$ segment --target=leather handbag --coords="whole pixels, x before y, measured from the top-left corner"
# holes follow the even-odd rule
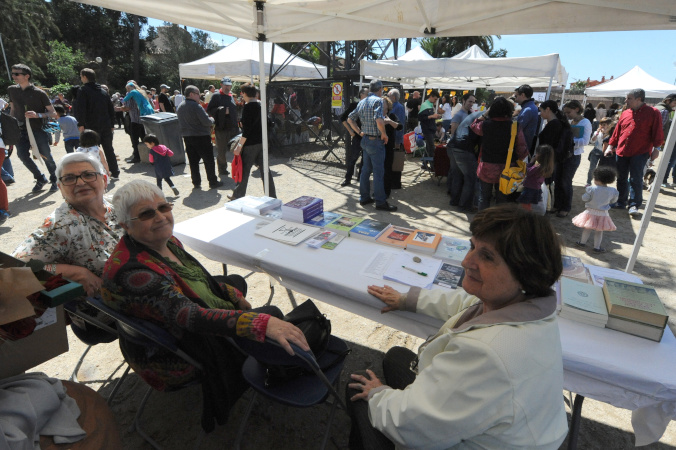
[[[394,172],[402,172],[404,168],[405,158],[405,152],[401,151],[394,151],[393,155],[392,170]]]
[[[512,168],[511,164],[514,145],[517,133],[517,122],[512,122],[511,133],[509,148],[505,168],[500,175],[499,184],[499,189],[501,193],[508,195],[516,192],[523,182],[526,174],[526,165],[524,161],[520,160],[516,161],[517,166]]]

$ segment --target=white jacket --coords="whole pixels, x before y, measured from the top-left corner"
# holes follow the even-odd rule
[[[522,448],[557,449],[566,436],[568,427],[563,400],[563,369],[559,332],[555,314],[556,300],[554,296],[533,299],[483,314],[480,300],[461,289],[424,291],[412,287],[407,296],[407,309],[439,318],[448,319],[433,339],[420,348],[417,379],[403,391],[383,386],[369,392],[369,415],[372,425],[395,443],[398,448],[425,449],[473,449]],[[461,326],[453,328],[462,316]]]

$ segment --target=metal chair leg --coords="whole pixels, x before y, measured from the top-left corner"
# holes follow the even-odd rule
[[[569,432],[568,443],[568,450],[577,450],[577,443],[581,418],[581,411],[583,402],[585,398],[584,396],[577,394],[571,411],[571,423]]]
[[[112,391],[107,400],[107,404],[109,405],[111,404],[121,385],[124,380],[128,374],[131,368],[131,366],[127,365],[127,368],[120,379],[117,381]]]
[[[94,345],[88,345],[87,347],[81,355],[76,365],[74,370],[71,375],[70,380],[71,381],[77,383],[78,383],[77,374],[82,364],[85,357],[89,351],[93,346]]]
[[[258,394],[252,388],[253,395],[244,415],[242,419],[234,445],[234,450],[240,450],[241,446],[241,440],[243,436],[246,424],[251,413],[253,409],[254,403]]]
[[[140,417],[142,414],[148,399],[151,394],[152,394],[153,388],[149,387],[146,393],[143,398],[138,410],[136,414],[133,422],[129,429],[130,432],[136,431],[142,437],[153,447],[158,450],[162,450],[162,448],[146,433],[141,429],[140,423]]]

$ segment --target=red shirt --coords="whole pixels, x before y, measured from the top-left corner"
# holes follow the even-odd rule
[[[622,114],[609,141],[609,145],[614,147],[617,155],[623,157],[629,157],[652,152],[652,147],[659,147],[662,143],[664,138],[660,112],[654,108],[645,104],[635,111],[631,109],[625,110]]]

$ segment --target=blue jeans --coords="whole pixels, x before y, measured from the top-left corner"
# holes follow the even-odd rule
[[[361,140],[361,145],[363,152],[363,164],[360,177],[360,201],[365,201],[371,199],[370,190],[370,176],[373,172],[374,198],[377,206],[386,204],[386,196],[384,188],[384,162],[386,152],[384,142],[379,138],[372,138],[368,136],[364,136]]]
[[[556,163],[554,175],[555,188],[553,209],[564,212],[570,212],[572,206],[573,188],[572,183],[575,173],[581,162],[581,155],[575,155],[561,162]]]
[[[477,175],[476,175],[478,164],[476,156],[471,152],[455,148],[452,148],[455,163],[452,168],[453,172],[452,176],[451,193],[451,204],[460,206],[462,208],[471,208],[474,203]]]
[[[5,158],[1,168],[1,176],[3,181],[8,181],[14,179],[14,174],[12,165],[6,149],[5,150]]]
[[[650,152],[647,153],[626,157],[617,156],[617,188],[619,192],[618,205],[623,206],[628,205],[629,207],[634,206],[639,209],[642,205],[643,183],[643,174],[646,163],[650,156]],[[633,195],[629,198],[629,183],[633,190]]]
[[[57,181],[55,172],[56,170],[56,165],[51,154],[48,133],[41,130],[34,130],[34,135],[37,146],[50,175],[49,182],[54,183]],[[44,179],[44,177],[40,170],[32,158],[30,151],[30,144],[27,131],[22,129],[20,140],[17,146],[17,155],[26,167],[33,175],[36,181]]]
[[[79,145],[79,138],[74,139],[64,140],[64,144],[66,152],[69,153],[73,153]]]
[[[671,170],[673,182],[676,183],[676,170],[674,170],[674,169],[676,165],[676,144],[675,144],[666,170],[664,175],[663,184],[666,184],[668,181],[668,177]]]
[[[479,202],[478,209],[483,210],[491,206],[490,205],[493,197],[493,190],[495,190],[496,196],[495,195],[496,205],[510,202],[514,203],[520,194],[521,193],[515,193],[506,195],[499,191],[499,183],[489,183],[479,180],[480,184]]]
[[[599,161],[603,155],[603,151],[595,148],[591,151],[589,159],[590,163],[586,184],[591,185],[593,177],[593,171],[597,168]]]

